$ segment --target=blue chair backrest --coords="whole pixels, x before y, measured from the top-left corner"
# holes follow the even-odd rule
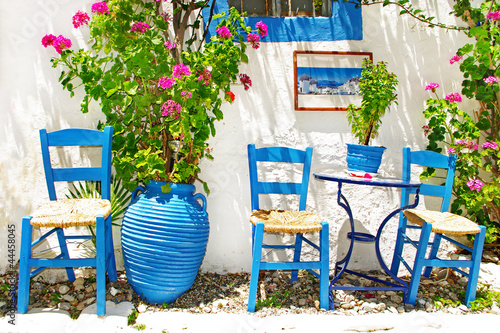
[[[104,131],[93,130],[89,129],[66,129],[48,133],[45,128],[40,130],[41,148],[47,186],[50,200],[57,200],[54,182],[89,181],[101,181],[101,198],[110,200],[111,153],[113,129],[111,126],[106,126]],[[95,167],[53,168],[49,150],[51,146],[59,147],[70,146],[98,146],[102,147],[101,167]]]
[[[313,149],[309,147],[304,150],[282,147],[269,147],[256,149],[254,144],[248,144],[248,154],[251,190],[251,198],[252,210],[259,210],[259,194],[289,194],[300,195],[299,210],[305,210],[306,205],[309,179]],[[302,179],[301,183],[289,182],[269,182],[259,181],[257,167],[258,162],[296,163],[303,164]]]
[[[440,211],[445,212],[449,210],[450,203],[454,179],[456,163],[456,155],[447,156],[436,152],[426,150],[424,151],[412,151],[408,146],[403,149],[403,173],[402,178],[405,180],[410,180],[411,176],[411,165],[418,165],[438,169],[442,169],[446,170],[446,177],[443,185],[427,184],[422,184],[420,187],[420,195],[438,197],[442,198],[441,208]],[[403,191],[401,205],[407,205],[408,203],[409,192],[415,192],[415,190],[411,191],[405,190],[407,191]]]

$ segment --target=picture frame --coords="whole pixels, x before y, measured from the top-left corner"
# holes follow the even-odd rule
[[[361,105],[361,97],[359,94],[359,79],[361,75],[362,66],[362,62],[366,57],[373,61],[373,54],[369,52],[314,51],[297,51],[293,52],[294,90],[294,98],[295,110],[300,111],[346,111],[349,104]]]

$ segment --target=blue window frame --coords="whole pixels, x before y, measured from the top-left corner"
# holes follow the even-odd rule
[[[261,40],[261,42],[283,42],[316,41],[360,40],[363,40],[362,25],[362,17],[360,8],[355,8],[353,4],[338,1],[332,3],[332,17],[246,17],[245,21],[247,25],[254,27],[257,22],[262,21],[267,24],[269,33],[267,37]],[[229,6],[227,0],[215,0],[214,13],[228,12]],[[215,34],[215,29],[219,21],[214,20],[211,24],[207,38],[209,40],[211,36]],[[209,17],[210,8],[204,8],[203,13],[204,17]]]

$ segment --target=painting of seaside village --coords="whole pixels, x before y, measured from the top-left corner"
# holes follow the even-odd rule
[[[301,95],[359,95],[359,82],[361,75],[362,68],[334,68],[312,67],[297,67],[297,92]]]

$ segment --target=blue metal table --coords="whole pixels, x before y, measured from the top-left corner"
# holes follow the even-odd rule
[[[335,266],[335,275],[330,284],[330,308],[334,309],[332,290],[390,290],[403,291],[406,297],[408,289],[408,284],[391,272],[385,263],[381,255],[380,248],[380,237],[384,227],[390,219],[403,210],[413,208],[418,206],[420,182],[412,181],[403,181],[402,179],[377,176],[372,178],[365,178],[356,176],[352,176],[345,172],[333,173],[313,173],[315,179],[329,181],[338,182],[338,187],[337,202],[347,213],[349,217],[351,230],[347,236],[351,240],[348,252],[345,257],[338,261]],[[342,193],[342,187],[343,183],[350,184],[368,186],[375,186],[391,188],[416,188],[416,193],[414,203],[407,206],[398,208],[389,214],[382,222],[379,227],[375,236],[367,233],[356,232],[355,230],[353,214],[347,200]],[[366,242],[374,242],[377,257],[381,267],[395,282],[386,281],[358,272],[347,269],[348,264],[352,254],[355,241]],[[381,287],[357,286],[336,286],[335,284],[345,272],[371,280],[386,285]]]

